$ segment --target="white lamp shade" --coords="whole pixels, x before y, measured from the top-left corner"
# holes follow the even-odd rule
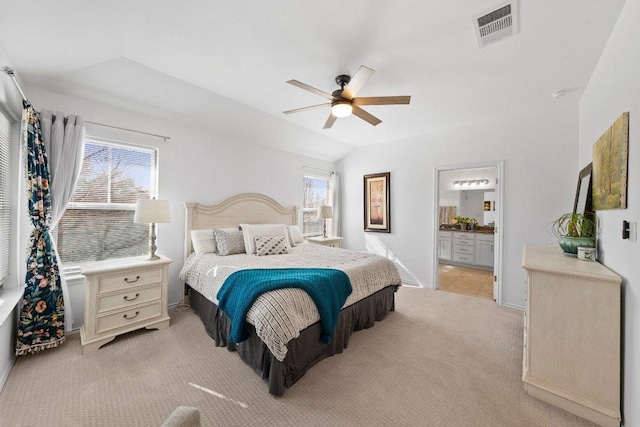
[[[318,210],[318,214],[320,219],[328,219],[333,217],[332,208],[331,206],[320,206]]]
[[[167,200],[147,199],[141,199],[137,201],[134,219],[134,223],[150,224],[153,223],[170,223],[170,212],[169,203]]]

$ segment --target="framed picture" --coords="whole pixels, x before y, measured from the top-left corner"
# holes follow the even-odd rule
[[[627,209],[627,177],[629,134],[629,112],[622,114],[598,140],[593,146],[592,179],[592,206],[594,211],[613,209]]]
[[[371,232],[381,232],[390,233],[390,172],[384,173],[364,175],[364,230]]]

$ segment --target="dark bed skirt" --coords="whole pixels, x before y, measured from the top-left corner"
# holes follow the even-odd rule
[[[348,345],[350,335],[354,331],[372,327],[376,321],[384,319],[389,312],[394,310],[394,294],[399,286],[389,286],[341,310],[338,323],[332,341],[328,344],[322,344],[319,339],[321,332],[320,322],[314,323],[301,332],[300,336],[287,344],[288,353],[283,361],[278,361],[257,335],[254,327],[250,325],[249,339],[238,344],[227,342],[230,325],[229,319],[216,305],[189,287],[189,298],[191,306],[200,317],[208,334],[214,339],[216,346],[226,346],[229,351],[237,351],[241,358],[263,378],[268,380],[270,394],[282,396],[286,388],[290,387],[307,372],[309,368],[323,359],[342,352]]]

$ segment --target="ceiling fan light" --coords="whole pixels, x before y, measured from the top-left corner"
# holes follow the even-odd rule
[[[346,117],[352,114],[352,105],[347,101],[337,101],[331,106],[332,115],[336,117]]]

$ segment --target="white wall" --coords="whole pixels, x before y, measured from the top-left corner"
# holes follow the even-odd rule
[[[459,212],[459,216],[470,218],[475,218],[479,224],[483,224],[484,216],[483,208],[484,202],[484,191],[480,190],[464,190],[459,193],[460,200],[459,204],[460,208]]]
[[[621,239],[622,220],[640,222],[640,160],[638,150],[640,146],[640,42],[640,25],[640,1],[626,1],[618,21],[580,102],[579,137],[579,168],[592,161],[592,146],[607,128],[624,112],[630,112],[628,179],[628,209],[597,211],[602,230],[598,248],[602,263],[623,277],[623,347],[624,351],[623,388],[623,413],[625,426],[640,426],[640,270],[637,265],[640,258],[640,243]]]
[[[250,126],[242,130],[242,134],[253,133],[249,140],[235,139],[228,135],[234,133],[231,128],[226,136],[208,132],[206,124],[201,127],[183,125],[138,114],[134,114],[115,108],[40,90],[30,89],[28,94],[33,104],[39,108],[62,111],[66,114],[80,114],[86,120],[158,134],[170,136],[169,141],[87,125],[87,135],[105,137],[157,147],[159,151],[159,198],[168,199],[171,205],[171,224],[158,224],[158,251],[174,260],[169,273],[169,304],[176,303],[182,298],[183,285],[178,279],[179,270],[182,266],[184,230],[184,201],[212,203],[241,192],[255,192],[267,194],[284,205],[302,205],[302,165],[331,170],[335,164],[248,143],[259,140],[261,129],[252,130]],[[84,284],[70,284],[70,294],[74,316],[74,328],[81,326],[84,298]]]
[[[545,232],[548,224],[561,214],[572,209],[577,177],[575,162],[577,145],[578,109],[576,105],[532,116],[511,118],[385,144],[380,144],[353,152],[338,163],[343,179],[343,201],[345,246],[352,249],[364,249],[372,240],[394,253],[408,271],[401,271],[404,280],[414,284],[416,280],[431,287],[434,239],[434,171],[436,167],[454,166],[464,168],[483,162],[505,160],[504,183],[504,223],[502,229],[504,240],[503,304],[524,307],[524,272],[521,268],[521,252],[524,244],[555,244],[552,235]],[[362,175],[391,171],[391,233],[364,233],[362,221],[363,200]]]
[[[439,205],[442,206],[455,206],[458,208],[457,211],[459,210],[460,198],[460,191],[454,190],[440,190]]]

